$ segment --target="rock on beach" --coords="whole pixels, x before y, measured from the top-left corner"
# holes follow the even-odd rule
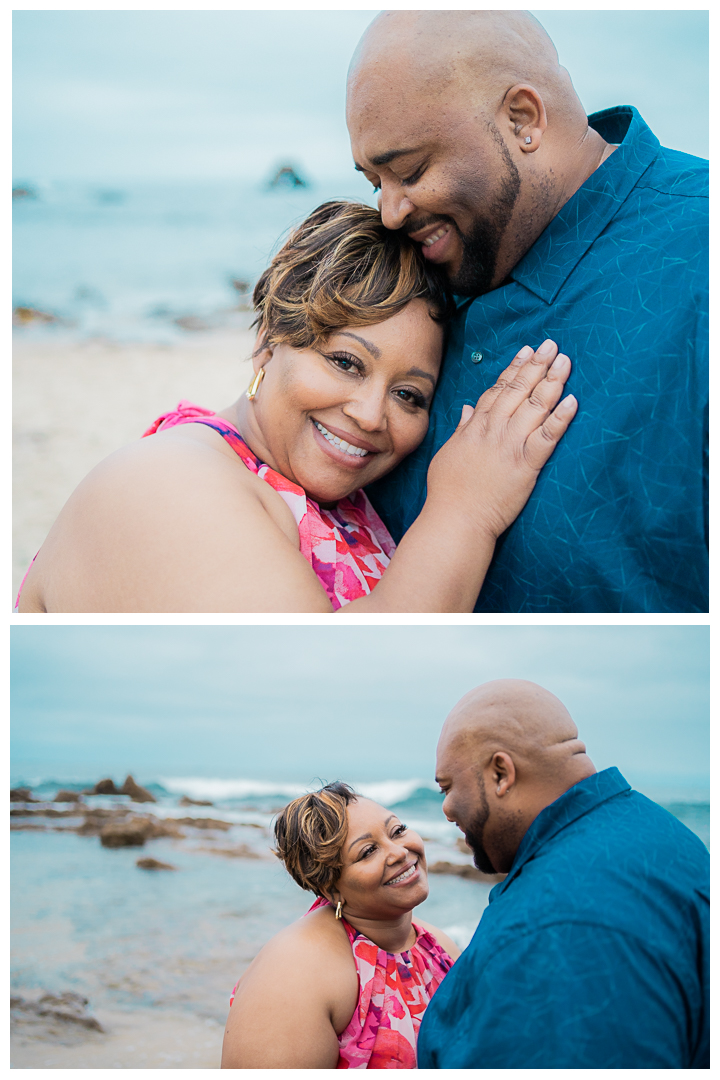
[[[141,869],[153,871],[165,870],[170,871],[176,871],[177,867],[150,857],[146,857],[136,860],[136,866]]]

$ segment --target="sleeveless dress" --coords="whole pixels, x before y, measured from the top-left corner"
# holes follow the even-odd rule
[[[453,960],[439,944],[430,932],[413,923],[417,939],[411,949],[397,954],[384,951],[354,928],[343,917],[342,922],[351,946],[358,976],[358,1003],[349,1025],[338,1037],[339,1049],[338,1069],[412,1069],[417,1067],[416,1049],[419,1027],[430,1000],[453,964]],[[327,900],[318,898],[307,913],[329,904]],[[234,999],[236,985],[230,999],[230,1006]]]
[[[220,434],[248,468],[275,489],[289,507],[298,526],[301,553],[310,564],[335,610],[370,593],[382,576],[396,548],[394,541],[362,489],[341,500],[333,510],[324,509],[306,495],[305,491],[273,470],[254,455],[243,440],[236,427],[210,411],[183,399],[174,411],[164,414],[144,433],[144,437],[175,426],[190,423],[200,423],[212,428]],[[18,592],[14,610],[17,612],[28,569]]]
[[[310,564],[324,589],[335,610],[370,593],[382,576],[395,550],[394,541],[362,490],[340,500],[333,510],[324,509],[306,495],[304,490],[272,469],[253,454],[234,425],[208,410],[183,399],[174,411],[164,414],[144,433],[145,437],[181,424],[201,423],[217,431],[237,454],[248,469],[275,489],[289,507],[298,526],[301,553]]]

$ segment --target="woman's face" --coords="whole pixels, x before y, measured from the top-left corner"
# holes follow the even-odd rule
[[[399,314],[372,326],[342,328],[313,349],[296,349],[282,343],[259,355],[266,372],[254,401],[243,405],[243,427],[254,452],[279,473],[299,485],[318,503],[330,504],[386,474],[420,444],[428,428],[428,412],[441,364],[442,332],[423,300],[412,300]]]
[[[426,900],[428,894],[427,869],[423,842],[419,835],[402,824],[395,814],[368,799],[359,798],[347,808],[348,834],[343,850],[343,868],[335,890],[343,902],[344,912],[349,916],[371,919],[394,919]]]

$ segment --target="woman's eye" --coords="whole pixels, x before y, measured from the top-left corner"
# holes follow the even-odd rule
[[[396,391],[396,395],[403,401],[418,408],[428,409],[428,404],[426,398],[420,392],[407,388],[403,388]]]
[[[327,357],[332,363],[342,371],[347,372],[360,372],[361,366],[356,358],[352,356],[343,354],[333,354]]]
[[[365,858],[372,853],[375,849],[374,845],[363,850],[360,856],[360,860]]]
[[[401,835],[406,832],[408,827],[404,824],[400,824],[395,831],[395,836]]]

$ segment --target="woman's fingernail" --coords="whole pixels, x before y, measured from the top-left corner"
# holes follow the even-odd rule
[[[546,339],[539,347],[537,351],[539,355],[543,355],[544,356],[549,354],[555,346],[555,343],[550,339]]]
[[[523,361],[530,358],[534,352],[530,346],[524,346],[518,353],[516,359]]]
[[[562,416],[569,412],[573,411],[577,405],[577,400],[574,395],[571,394],[562,400],[555,409],[555,414]]]

